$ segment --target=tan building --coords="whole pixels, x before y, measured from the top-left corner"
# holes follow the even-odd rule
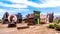
[[[49,13],[45,15],[43,14],[41,14],[40,17],[42,23],[52,23],[54,18],[54,14],[53,13]]]
[[[40,17],[40,22],[45,23],[47,23],[47,15],[45,15],[41,14]]]

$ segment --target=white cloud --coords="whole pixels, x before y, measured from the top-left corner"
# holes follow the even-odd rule
[[[2,13],[2,14],[6,12],[6,10],[2,9],[0,9],[0,13]]]
[[[31,1],[25,0],[6,0],[13,3],[17,3],[15,4],[5,4],[1,2],[0,3],[1,6],[9,7],[18,8],[28,8],[26,7],[30,6],[38,8],[42,8],[51,7],[55,7],[60,6],[60,0],[42,0],[43,3],[42,4],[38,4]],[[21,4],[22,4],[22,5],[21,6]]]
[[[0,1],[0,6],[8,7],[17,8],[27,8],[27,5],[26,5],[22,4],[24,5],[18,4],[5,4],[1,2]]]
[[[0,20],[3,16],[3,15],[6,11],[2,9],[0,9]]]
[[[1,20],[5,12],[9,12],[7,13],[12,14],[16,11],[8,10],[4,9],[6,10],[2,9],[0,9],[0,18]]]
[[[51,7],[55,7],[60,6],[60,1],[56,0],[50,0],[48,1],[46,0],[46,2],[44,2],[41,4],[39,4],[31,2],[26,3],[26,4],[34,7],[41,8]]]
[[[2,15],[6,12],[10,13],[14,13],[15,11],[12,10],[0,9],[0,15]]]
[[[60,0],[43,0],[43,3],[42,4],[38,4],[31,1],[25,0],[9,0],[10,2],[17,3],[17,4],[22,3],[26,5],[31,6],[38,8],[42,8],[51,7],[55,7],[60,6]]]
[[[48,2],[42,4],[41,3],[39,7],[55,7],[60,6],[60,0],[48,0],[50,1],[45,0]]]
[[[6,0],[11,2],[14,3],[24,3],[28,1],[29,0]]]

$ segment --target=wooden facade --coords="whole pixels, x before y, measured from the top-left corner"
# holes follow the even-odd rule
[[[54,18],[54,14],[52,13],[48,14],[47,13],[47,17],[49,21],[49,23],[52,23]]]
[[[28,14],[26,18],[26,22],[30,24],[30,23],[37,24],[41,23],[41,24],[45,24],[45,23],[52,23],[54,18],[54,14],[53,13],[48,13],[47,15],[44,15],[42,14],[40,15],[40,17],[35,17],[34,13],[32,14]],[[40,22],[38,23],[38,22],[36,22],[37,21],[36,19],[39,18],[40,19]],[[35,21],[36,20],[36,21]]]
[[[19,14],[16,14],[17,18],[17,23],[22,23],[22,17],[21,13],[17,13]]]
[[[9,13],[7,11],[3,16],[2,20],[3,24],[5,24],[9,23],[8,19]],[[15,14],[17,17],[17,23],[21,23],[22,21],[22,17],[21,13]]]
[[[26,17],[26,22],[29,24],[27,25],[31,25],[35,24],[34,21],[34,14],[28,14]]]
[[[33,14],[30,14],[26,15],[26,21],[28,24],[29,25],[41,24],[40,23],[40,12],[36,11],[35,10]]]
[[[8,12],[4,12],[6,13],[4,14],[2,19],[2,23],[5,24],[9,22],[8,19],[9,13]]]

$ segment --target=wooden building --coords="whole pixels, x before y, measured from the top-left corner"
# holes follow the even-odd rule
[[[8,18],[9,14],[10,13],[6,12],[5,13],[3,16],[2,20],[3,24],[5,24],[9,23]],[[22,21],[22,17],[21,13],[15,14],[17,17],[17,23],[21,23]]]
[[[17,18],[17,23],[22,23],[22,17],[21,13],[17,13],[19,14],[16,14]]]
[[[9,23],[8,19],[9,13],[7,12],[5,12],[4,16],[3,14],[2,23],[4,24]]]
[[[47,20],[50,22],[48,23],[52,23],[54,18],[54,13],[48,13],[47,16]]]
[[[26,21],[28,24],[29,25],[41,24],[40,23],[40,12],[38,11],[34,11],[34,13],[26,15]]]
[[[34,14],[28,14],[26,17],[26,22],[29,24],[27,25],[31,25],[35,24],[34,21]]]
[[[37,24],[43,24],[48,23],[52,23],[54,18],[54,14],[53,13],[49,13],[45,15],[41,14],[40,14],[39,18],[38,16],[36,17],[34,13],[32,14],[28,14],[25,20],[26,20],[26,22],[30,24],[30,23]],[[38,19],[39,19],[39,20],[38,21]]]
[[[49,13],[45,15],[41,14],[40,17],[41,21],[40,19],[41,23],[52,23],[54,18],[54,14],[53,13]]]
[[[41,14],[40,15],[40,20],[41,24],[45,24],[48,20],[47,19],[47,15]]]

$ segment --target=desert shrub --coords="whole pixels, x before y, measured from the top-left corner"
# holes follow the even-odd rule
[[[55,24],[49,24],[49,26],[47,27],[55,29],[59,31],[60,31],[60,25],[53,23]]]
[[[58,25],[54,24],[49,24],[48,28],[49,27],[50,28],[54,28]]]
[[[49,24],[48,28],[49,27],[50,28],[54,28],[54,25],[53,24]]]
[[[58,20],[55,20],[52,22],[57,23],[58,23]]]
[[[55,29],[60,31],[60,25],[57,25]]]
[[[60,20],[58,20],[58,25],[60,22]]]
[[[60,22],[60,20],[55,20],[53,21],[55,24],[59,24]]]

